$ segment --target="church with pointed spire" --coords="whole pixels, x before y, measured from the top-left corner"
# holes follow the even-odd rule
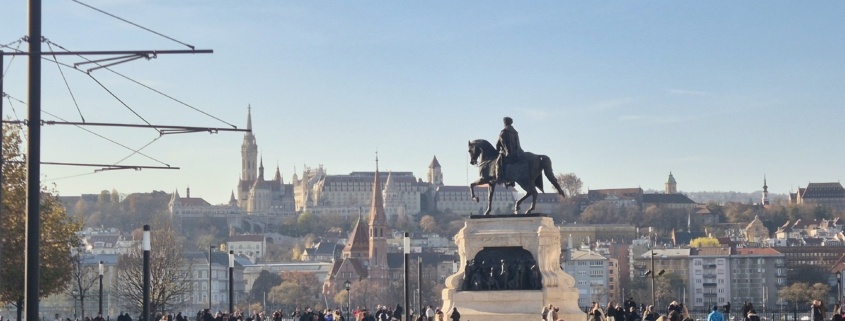
[[[246,215],[295,215],[292,185],[284,184],[278,165],[277,164],[274,176],[271,180],[265,180],[265,170],[263,158],[259,159],[256,137],[252,131],[252,122],[251,107],[248,107],[247,127],[249,131],[245,133],[241,149],[241,173],[235,197],[234,191],[229,204],[235,203]]]
[[[363,279],[382,280],[387,283],[392,277],[391,270],[395,270],[396,266],[391,267],[389,257],[397,253],[388,253],[388,244],[387,239],[391,236],[387,228],[387,217],[385,213],[385,200],[378,168],[378,160],[376,160],[376,170],[373,176],[373,181],[371,193],[371,204],[367,221],[364,221],[360,215],[354,227],[350,233],[342,252],[342,258],[333,262],[333,266],[326,281],[326,287],[337,287],[336,280],[347,279],[358,280]],[[388,174],[388,181],[386,185],[390,184],[390,174]],[[388,190],[390,186],[385,186],[384,190]]]

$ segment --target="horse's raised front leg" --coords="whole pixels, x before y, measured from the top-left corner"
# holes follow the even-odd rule
[[[471,194],[471,199],[477,203],[479,200],[477,196],[475,195],[474,191],[474,187],[475,187],[479,184],[477,180],[476,182],[474,182],[470,183],[469,187]]]
[[[489,183],[488,186],[488,193],[487,208],[484,214],[485,215],[490,215],[492,206],[492,202],[495,188],[495,184],[493,183]]]

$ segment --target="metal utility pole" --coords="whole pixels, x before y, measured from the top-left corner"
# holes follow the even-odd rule
[[[40,236],[41,232],[40,209],[40,198],[41,194],[40,185],[41,100],[41,78],[42,0],[30,0],[29,4],[28,61],[28,118],[29,124],[27,132],[27,210],[25,252],[25,312],[27,321],[39,321],[39,296],[40,286],[38,277],[40,273]]]
[[[211,276],[212,272],[212,251],[214,248],[214,246],[210,246],[209,250],[208,261],[208,310],[210,314],[212,310],[212,289],[211,291],[212,284],[212,280]]]
[[[143,225],[143,278],[142,315],[143,321],[150,321],[150,294],[151,288],[150,265],[151,238],[149,225]]]
[[[229,254],[229,272],[228,276],[229,280],[228,284],[229,308],[229,316],[232,317],[234,312],[234,288],[233,290],[234,284],[234,251],[230,249]]]
[[[418,257],[418,294],[420,316],[423,312],[425,310],[423,306],[422,287],[422,256]]]
[[[103,286],[104,266],[104,262],[100,260],[98,268],[99,276],[99,297],[98,304],[99,308],[98,311],[98,315],[101,316],[103,315]]]

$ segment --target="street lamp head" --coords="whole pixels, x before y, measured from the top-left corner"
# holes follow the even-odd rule
[[[658,276],[662,276],[665,272],[665,270],[660,270],[657,275]]]
[[[647,270],[645,274],[643,275],[645,276],[649,276],[653,273],[652,272],[651,270]]]
[[[842,275],[841,271],[837,271],[839,272],[836,272],[836,276],[838,280],[841,280],[842,276]]]
[[[99,261],[98,272],[99,272],[99,276],[103,276],[104,272],[104,263],[103,261]]]
[[[351,288],[351,282],[348,280],[346,280],[344,284],[344,287],[346,291],[349,291]]]

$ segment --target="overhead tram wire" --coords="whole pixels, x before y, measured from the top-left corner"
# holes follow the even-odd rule
[[[166,166],[171,166],[164,162],[150,156],[146,154],[140,152],[140,150],[150,145],[150,142],[140,149],[134,149],[112,139],[88,129],[80,125],[75,126],[80,129],[116,145],[128,150],[132,152],[131,156],[132,155],[137,154],[145,157],[148,159]],[[42,112],[50,116],[64,121],[64,119],[56,115],[42,109]],[[9,95],[5,95],[11,100],[12,99],[25,105],[27,104],[20,100]],[[4,121],[4,123],[19,123],[21,124],[25,121],[17,120],[11,120],[9,121]],[[154,141],[161,137],[160,136],[153,140]]]
[[[16,51],[19,51],[20,46],[23,42],[23,37],[11,43],[1,46],[12,49]],[[7,67],[3,70],[2,75],[0,78],[5,78],[6,75],[11,66],[13,61],[16,56],[12,56],[12,57],[9,62]],[[15,48],[11,48],[10,46],[15,43],[17,43],[17,45]],[[1,66],[0,66],[1,69],[3,67]]]
[[[213,50],[147,50],[125,51],[71,51],[56,43],[49,40],[45,40],[50,44],[66,51],[64,52],[50,52],[51,55],[75,55],[89,62],[94,62],[81,54],[98,55],[108,54],[111,55],[148,54],[155,54],[156,56],[160,54],[190,54],[213,53]],[[101,68],[107,70],[118,76],[136,84],[169,99],[202,114],[227,125],[233,128],[237,128],[237,126],[187,103],[156,89],[142,83],[132,78],[107,67]],[[26,52],[9,46],[0,44],[1,46],[15,51],[11,53],[3,53],[6,55],[14,56],[27,54]],[[79,69],[75,66],[60,62],[56,62],[60,65],[82,73],[86,73],[86,71]],[[42,57],[43,60],[54,62],[48,58]]]
[[[89,8],[109,16],[142,29],[170,40],[177,43],[181,44],[193,50],[195,47],[189,44],[185,43],[163,34],[152,30],[130,21],[92,6],[77,0],[72,0],[72,1]]]
[[[89,73],[86,74],[99,85],[114,98],[134,114],[145,123],[150,126],[154,129],[159,132],[160,136],[162,133],[162,131],[155,127],[148,121],[134,110],[98,80]]]
[[[76,55],[83,59],[88,63],[93,63],[104,69],[109,71],[118,76],[145,88],[171,100],[200,113],[234,128],[237,128],[237,126],[211,114],[169,95],[116,71],[107,66],[103,66],[94,61],[87,58],[81,55]],[[47,40],[47,42],[67,52],[72,52],[64,47],[51,41]],[[81,63],[77,63],[72,66],[65,65],[79,71],[85,72],[77,68]],[[161,52],[163,51],[153,51],[156,55]],[[151,59],[148,55],[146,59]],[[120,61],[124,63],[128,61]]]
[[[83,122],[85,122],[85,118],[82,114],[81,110],[77,101],[71,89],[63,71],[61,67],[58,63],[58,61],[55,55],[53,55],[53,60],[56,64],[56,66],[62,78],[71,97],[77,110],[82,121]],[[47,42],[47,44],[51,51],[53,51],[53,49],[49,42]]]

